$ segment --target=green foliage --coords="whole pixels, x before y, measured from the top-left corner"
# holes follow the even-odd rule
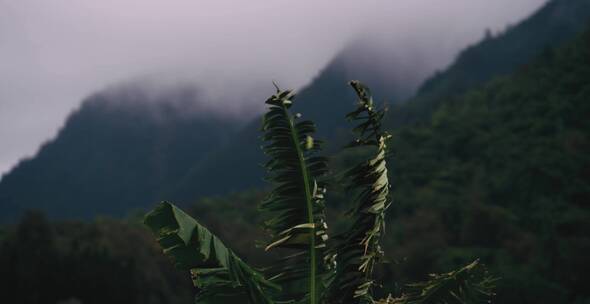
[[[399,304],[453,304],[476,303],[484,303],[489,300],[492,296],[491,290],[495,288],[495,280],[486,273],[484,268],[478,267],[480,262],[476,261],[458,270],[442,274],[432,274],[430,280],[409,285],[409,289],[407,293],[400,297],[395,299],[391,299],[386,303]]]
[[[395,210],[388,219],[395,222],[396,226],[390,226],[387,248],[396,248],[390,258],[402,261],[386,275],[396,281],[419,279],[430,272],[453,268],[479,256],[493,273],[502,273],[502,280],[498,282],[497,298],[500,303],[571,303],[589,301],[590,293],[583,282],[589,270],[585,252],[590,248],[590,212],[587,203],[590,199],[590,119],[590,33],[588,32],[560,49],[547,51],[533,63],[510,76],[497,79],[460,97],[442,100],[442,106],[427,124],[400,128],[394,132],[391,148],[396,160],[392,169],[397,173],[393,175]]]
[[[295,299],[309,298],[310,303],[317,303],[320,294],[322,273],[326,271],[322,252],[328,238],[324,211],[325,207],[324,202],[325,184],[317,180],[327,172],[326,158],[313,155],[320,147],[320,142],[312,137],[315,130],[313,122],[309,121],[296,122],[296,118],[291,115],[288,110],[292,104],[295,95],[290,91],[280,91],[277,87],[277,93],[265,101],[269,108],[268,112],[264,115],[262,128],[265,133],[263,138],[268,144],[262,149],[270,158],[265,167],[271,175],[268,178],[275,186],[266,200],[261,203],[261,211],[266,213],[271,217],[264,222],[264,228],[271,233],[271,240],[265,249],[286,248],[296,251],[281,261],[280,265],[271,268],[269,272],[273,273],[272,280],[278,282],[290,281],[303,279],[308,280],[308,289],[300,295],[294,295]]]
[[[247,298],[253,303],[271,303],[263,288],[279,288],[264,279],[262,275],[247,265],[230,250],[216,237],[183,211],[168,203],[163,202],[145,217],[145,224],[152,229],[165,253],[174,258],[177,268],[190,270],[195,286],[202,290],[196,299],[202,303],[216,303],[220,301],[234,300]]]
[[[355,90],[359,98],[357,109],[346,116],[350,119],[361,123],[353,129],[358,133],[359,137],[351,143],[349,147],[369,147],[373,150],[369,160],[362,162],[346,172],[346,178],[348,182],[346,189],[354,198],[355,205],[348,212],[353,222],[344,233],[338,237],[339,241],[336,251],[337,270],[329,297],[330,302],[337,303],[373,303],[371,288],[375,283],[373,279],[373,270],[375,265],[383,255],[380,242],[385,223],[385,212],[389,204],[389,186],[386,158],[387,141],[391,136],[382,130],[381,121],[386,112],[382,109],[377,110],[369,90],[357,81],[351,81],[351,85]]]
[[[386,111],[376,109],[368,89],[357,81],[350,82],[359,97],[358,109],[347,115],[349,119],[361,121],[354,129],[359,136],[350,146],[374,149],[369,159],[348,170],[345,175],[349,181],[346,189],[354,198],[354,204],[349,213],[352,223],[338,238],[336,242],[328,242],[325,208],[326,182],[320,179],[328,172],[327,159],[314,155],[320,148],[321,142],[313,138],[315,127],[311,121],[298,121],[300,114],[292,115],[289,110],[293,103],[294,93],[279,90],[265,102],[269,108],[263,119],[263,140],[267,143],[262,149],[270,158],[265,166],[274,187],[259,208],[267,218],[262,225],[271,235],[265,250],[278,249],[291,251],[273,265],[260,272],[249,266],[215,236],[191,217],[170,203],[162,203],[145,217],[145,224],[152,229],[165,253],[175,260],[177,267],[191,271],[195,286],[200,289],[196,302],[207,303],[244,300],[255,303],[374,303],[373,292],[375,284],[374,269],[382,256],[381,239],[385,224],[385,211],[389,205],[389,187],[386,157],[388,134],[382,130],[382,120]],[[441,291],[428,298],[443,302],[450,297],[468,295],[480,292],[489,297],[469,298],[471,304],[487,302],[490,295],[488,279],[474,276],[471,270],[476,269],[478,264],[474,263],[461,270],[436,277],[429,282],[413,285],[409,294],[419,287],[427,294],[435,288]],[[451,278],[454,285],[448,283]]]
[[[394,204],[388,209],[386,237],[381,240],[384,257],[374,273],[371,293],[377,298],[393,293],[378,303],[390,303],[403,297],[402,286],[425,279],[430,272],[447,272],[479,258],[495,273],[501,274],[497,298],[498,303],[587,303],[590,297],[585,278],[590,271],[587,254],[590,250],[589,176],[590,135],[588,35],[563,50],[546,50],[547,46],[558,46],[586,25],[590,11],[587,0],[553,0],[530,19],[467,49],[446,72],[439,73],[424,85],[416,98],[389,111],[385,118],[401,128],[390,130],[394,137],[389,146],[396,160],[388,159]],[[156,123],[145,110],[104,107],[105,97],[98,95],[72,115],[57,138],[44,146],[35,158],[24,161],[0,181],[0,218],[14,220],[22,209],[34,207],[50,210],[49,216],[70,217],[100,213],[122,214],[164,195],[163,188],[177,201],[191,200],[202,195],[223,194],[182,206],[250,263],[265,266],[282,251],[264,252],[253,248],[251,240],[262,238],[262,231],[252,223],[263,220],[254,207],[268,194],[263,190],[232,193],[261,185],[263,155],[258,151],[258,121],[228,140],[236,126],[227,132],[228,121],[188,121],[174,118]],[[49,222],[41,216],[28,214],[16,228],[7,227],[0,236],[0,265],[3,300],[16,303],[57,302],[75,298],[84,303],[187,303],[191,296],[190,279],[169,268],[152,238],[133,224],[103,219],[89,223],[71,222]],[[313,119],[334,146],[339,143],[344,113],[354,92],[344,90],[346,71],[339,64],[332,64],[300,95],[295,108]],[[331,232],[348,231],[351,215],[343,216],[349,204],[356,205],[344,184],[334,183],[326,195],[326,212]],[[373,152],[361,147],[346,150],[329,160],[335,172],[345,172],[349,165],[374,156]],[[327,254],[338,248],[339,233],[329,240]],[[283,291],[304,290],[306,285],[285,286]],[[494,76],[511,74],[507,77],[491,80]],[[530,59],[541,54],[535,64]]]

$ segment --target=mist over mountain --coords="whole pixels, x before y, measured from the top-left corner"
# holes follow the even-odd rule
[[[351,40],[331,61],[327,66],[341,65],[341,73],[348,79],[359,79],[375,87],[375,93],[388,98],[388,102],[396,103],[400,101],[404,101],[414,95],[424,80],[432,76],[434,69],[438,68],[446,61],[439,58],[433,58],[430,49],[415,41],[397,42],[395,37],[382,34],[366,33]],[[455,57],[452,54],[449,58]]]
[[[0,204],[2,208],[2,218],[6,219],[24,209],[39,209],[56,218],[90,217],[99,214],[124,215],[134,208],[141,208],[160,199],[165,185],[185,175],[186,163],[193,163],[214,147],[230,139],[235,131],[242,125],[240,121],[211,110],[201,102],[199,90],[193,86],[178,86],[164,91],[136,83],[106,89],[85,99],[80,108],[71,114],[56,138],[44,144],[35,157],[21,161],[12,172],[4,176],[0,184]]]
[[[144,208],[159,200],[170,199],[187,202],[204,195],[215,195],[263,185],[261,164],[264,158],[259,148],[259,114],[265,106],[263,101],[275,91],[272,82],[233,86],[231,81],[224,82],[215,75],[207,83],[214,86],[197,86],[186,81],[186,76],[149,75],[133,80],[110,86],[86,99],[79,110],[73,112],[55,139],[46,143],[35,157],[23,161],[0,180],[0,203],[11,213],[31,208],[45,210],[51,217],[88,217],[98,214],[111,214],[122,215],[136,208]],[[405,62],[402,58],[412,58],[411,52],[402,54],[386,52],[387,37],[363,37],[351,41],[299,94],[296,109],[317,122],[320,136],[324,138],[342,137],[348,125],[343,118],[354,103],[354,95],[347,85],[348,80],[359,77],[372,84],[379,98],[393,103],[401,101],[412,95],[426,71],[411,72],[411,66],[415,64],[420,68],[420,57]],[[39,191],[24,191],[39,187]]]
[[[197,88],[193,85],[180,85],[174,80],[162,83],[160,77],[111,87],[88,98],[80,109],[73,113],[55,139],[46,143],[35,157],[24,161],[0,180],[0,204],[5,211],[4,218],[9,219],[26,209],[34,208],[43,210],[56,217],[88,217],[100,214],[122,215],[136,208],[144,208],[161,199],[168,199],[187,204],[205,195],[218,195],[250,188],[264,187],[262,163],[265,159],[260,150],[259,128],[260,122],[255,113],[264,106],[262,101],[274,91],[270,83],[250,86],[251,96],[236,95],[229,84],[226,94],[213,98],[210,88]],[[336,151],[349,137],[349,126],[344,117],[356,101],[347,83],[350,79],[360,79],[371,86],[377,100],[396,105],[413,95],[428,72],[427,65],[420,65],[426,56],[419,51],[391,51],[383,45],[390,45],[393,39],[363,36],[350,42],[299,94],[293,110],[303,113],[303,118],[316,121],[319,137],[332,143],[326,147],[327,154]],[[492,57],[482,61],[469,60],[469,69],[457,79],[484,79],[497,75],[494,69],[490,70],[486,60],[499,60],[496,56],[521,58],[504,64],[504,71],[514,69],[540,52],[538,44],[522,45],[517,48],[502,47],[504,43],[513,43],[512,39],[533,40],[549,34],[542,42],[547,46],[556,45],[582,28],[587,20],[585,13],[579,13],[579,5],[584,5],[583,0],[571,1],[552,1],[529,20],[511,28],[491,45],[488,38],[469,49],[505,49],[505,51],[489,53]],[[260,107],[242,111],[227,105],[250,98],[257,99]],[[448,71],[453,76],[454,67],[463,65],[465,55],[469,50],[461,54]],[[395,106],[392,112],[394,119],[398,110],[406,106]],[[555,30],[547,33],[548,27]]]
[[[489,31],[479,43],[470,46],[459,53],[456,59],[447,69],[437,72],[426,80],[419,88],[415,97],[406,104],[394,110],[392,121],[394,125],[400,125],[428,120],[432,112],[437,109],[444,97],[459,95],[467,90],[481,85],[494,77],[507,75],[526,64],[534,57],[573,38],[590,24],[590,1],[584,0],[555,0],[548,3],[528,18],[517,25],[509,27],[506,31],[496,34]]]
[[[336,151],[349,137],[349,123],[344,118],[356,102],[355,94],[348,84],[351,79],[361,79],[366,83],[370,83],[376,99],[391,104],[399,103],[413,95],[420,82],[426,77],[426,67],[420,64],[421,57],[419,53],[413,55],[405,49],[403,54],[392,52],[385,37],[379,40],[374,37],[363,36],[352,41],[323,68],[310,84],[297,92],[293,110],[302,114],[302,118],[314,121],[317,127],[317,136],[328,141],[324,148],[330,153]],[[247,124],[231,141],[208,154],[205,161],[198,161],[181,181],[169,192],[169,199],[184,203],[192,202],[198,197],[228,193],[265,186],[263,164],[266,158],[262,153],[260,135],[261,117],[256,117]],[[270,92],[258,102],[263,105],[262,101],[274,92]],[[412,72],[412,66],[417,70]]]
[[[77,107],[83,98],[103,87],[146,75],[177,81],[198,82],[208,100],[225,101],[240,96],[239,101],[224,103],[226,111],[262,110],[259,100],[272,91],[271,81],[300,90],[352,39],[361,35],[381,42],[378,47],[381,52],[392,52],[410,62],[415,54],[422,53],[420,66],[430,71],[444,68],[459,50],[481,37],[486,27],[496,31],[527,16],[548,0],[458,0],[443,2],[435,0],[367,0],[362,5],[352,0],[313,1],[309,0],[289,1],[252,0],[242,3],[227,0],[207,1],[178,1],[105,0],[100,1],[22,0],[0,2],[0,140],[0,175],[10,169],[24,156],[33,156],[42,142],[54,137],[70,112]]]
[[[444,301],[514,304],[589,304],[590,240],[590,0],[486,0],[306,1],[277,1],[151,2],[136,0],[104,0],[99,2],[22,0],[0,5],[0,152],[8,157],[59,113],[75,103],[57,134],[3,175],[7,157],[0,156],[0,264],[3,301],[9,303],[119,303],[258,302],[250,287],[259,285],[257,270],[270,282],[286,288],[268,294],[286,302],[296,281],[283,285],[293,272],[308,273],[298,261],[288,262],[277,276],[269,265],[283,254],[270,254],[253,241],[277,237],[269,246],[301,246],[312,220],[322,218],[315,249],[338,255],[315,265],[328,265],[335,278],[356,277],[357,263],[369,261],[369,278],[377,282],[360,302],[387,297],[378,303],[432,300],[454,289]],[[342,148],[359,134],[351,134],[355,124],[344,117],[358,106],[357,96],[348,83],[356,78],[369,87],[377,107],[387,107],[380,125],[390,136],[375,158],[367,158],[367,150]],[[295,121],[312,120],[318,131],[310,134],[321,141],[321,151],[306,151],[291,142],[298,136],[309,150],[306,126],[286,136],[285,120],[275,124],[276,112],[264,117],[271,120],[274,155],[270,170],[262,166],[269,160],[263,153],[262,111],[267,112],[266,98],[276,92],[273,82],[282,90],[295,89],[297,94],[288,110]],[[506,22],[537,3],[541,8],[505,28]],[[314,156],[326,156],[328,173],[317,177],[318,163]],[[476,284],[482,275],[490,279],[491,293],[478,297],[488,287]],[[18,103],[37,112],[32,116],[22,116]],[[160,201],[172,202],[184,211],[162,205],[148,213]],[[313,298],[302,289],[293,289],[305,301]],[[317,280],[321,283],[325,267],[317,267]],[[332,241],[323,249],[326,228]],[[415,298],[402,286],[423,293]],[[307,256],[295,254],[285,260],[298,260]],[[319,302],[330,302],[332,297],[320,297]],[[305,210],[294,204],[307,202]],[[282,229],[268,228],[284,222]]]
[[[297,95],[293,110],[303,114],[303,119],[309,119],[315,122],[318,129],[317,135],[321,139],[327,139],[328,144],[323,148],[329,153],[336,151],[351,138],[350,125],[344,118],[357,100],[348,83],[351,79],[360,79],[371,87],[375,100],[392,106],[389,115],[389,124],[397,126],[413,123],[420,119],[427,119],[437,106],[437,102],[452,94],[460,94],[471,85],[475,86],[505,73],[515,70],[542,53],[544,49],[558,46],[585,29],[590,22],[590,9],[586,9],[590,2],[583,0],[559,0],[550,2],[529,18],[510,28],[492,41],[489,37],[461,52],[450,68],[428,79],[416,94],[423,72],[419,67],[424,66],[416,63],[417,72],[406,71],[416,62],[400,60],[396,53],[383,53],[384,48],[375,47],[366,37],[359,38],[332,60],[312,82]],[[255,119],[242,130],[239,135],[226,146],[221,148],[206,162],[194,167],[169,196],[178,202],[187,202],[204,195],[214,195],[263,186],[264,169],[260,166],[266,160],[260,148],[259,131],[260,119]],[[430,94],[425,91],[436,82],[444,84]],[[412,57],[404,56],[400,58],[413,58],[418,63],[423,57],[419,52]],[[515,41],[532,41],[531,45],[516,43]],[[474,56],[470,54],[482,52],[483,56]],[[404,102],[415,93],[416,97]],[[496,65],[488,62],[503,62]],[[513,60],[503,61],[505,57]]]

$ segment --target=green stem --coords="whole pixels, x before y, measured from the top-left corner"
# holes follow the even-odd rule
[[[289,122],[289,126],[292,131],[291,133],[293,142],[297,152],[304,183],[305,194],[307,210],[307,215],[308,223],[314,224],[313,205],[309,174],[306,166],[297,131],[295,128],[293,121],[288,112],[285,106],[282,106],[283,110]],[[316,261],[315,238],[316,230],[314,225],[311,229],[310,246],[310,304],[317,304],[316,281],[317,264]]]

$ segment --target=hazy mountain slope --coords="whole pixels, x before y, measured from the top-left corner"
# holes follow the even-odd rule
[[[374,66],[356,65],[351,61],[361,52],[372,52],[364,46],[352,45],[344,50],[329,63],[310,84],[298,93],[292,110],[302,114],[302,119],[310,119],[315,122],[318,130],[317,136],[322,139],[328,139],[325,148],[328,152],[336,150],[343,141],[339,138],[348,138],[349,130],[349,125],[344,116],[354,108],[355,94],[347,82],[361,74],[370,82],[376,84],[374,90],[379,93],[376,97],[392,102],[396,102],[409,95],[409,88],[411,84],[394,81],[395,75],[374,72],[378,69]],[[264,171],[261,165],[266,159],[261,150],[260,129],[261,121],[258,117],[250,123],[243,129],[228,144],[213,151],[203,160],[199,160],[178,186],[170,191],[170,197],[177,201],[186,203],[191,202],[204,195],[220,195],[251,188],[264,187]]]
[[[485,40],[463,51],[447,71],[438,74],[423,84],[417,98],[403,104],[398,103],[412,93],[413,79],[403,82],[403,77],[392,72],[384,78],[383,67],[379,67],[379,62],[386,59],[371,55],[371,47],[362,45],[366,40],[360,39],[361,44],[353,44],[341,52],[297,97],[294,110],[302,113],[304,118],[313,120],[317,125],[319,138],[328,139],[327,151],[334,151],[349,135],[349,126],[343,117],[352,108],[355,101],[354,94],[347,84],[350,79],[360,79],[372,87],[376,100],[386,101],[393,106],[389,120],[397,126],[427,117],[436,108],[436,104],[446,96],[459,93],[484,82],[499,74],[505,74],[530,61],[547,47],[558,45],[582,31],[590,16],[590,0],[553,0],[527,19],[498,37]],[[260,123],[256,120],[248,125],[232,142],[216,151],[204,162],[199,162],[170,194],[173,198],[184,201],[191,201],[200,196],[226,193],[264,185],[262,164],[265,158],[261,153],[258,127]],[[373,58],[374,64],[367,64],[367,58]],[[360,63],[354,64],[355,59],[359,59]]]
[[[0,203],[3,218],[12,218],[24,208],[40,208],[55,216],[89,216],[97,214],[123,214],[131,209],[146,206],[159,199],[173,199],[179,202],[190,202],[204,195],[218,195],[264,185],[261,164],[264,160],[260,147],[258,118],[236,133],[238,125],[230,120],[207,114],[211,110],[202,108],[187,112],[200,115],[187,115],[185,110],[172,103],[142,103],[136,101],[151,98],[148,93],[129,90],[116,96],[99,94],[89,99],[80,110],[72,115],[56,139],[46,144],[36,157],[22,162],[0,181]],[[372,53],[371,46],[352,44],[338,56],[299,94],[294,109],[317,123],[320,138],[328,139],[327,153],[336,150],[342,138],[348,138],[348,124],[343,118],[355,99],[347,83],[350,79],[361,79],[372,87],[378,100],[386,100],[393,106],[391,119],[399,125],[429,116],[444,96],[456,94],[498,74],[506,73],[527,62],[544,47],[558,44],[579,31],[590,15],[589,0],[556,0],[549,3],[532,17],[498,37],[488,39],[464,51],[447,71],[436,76],[423,85],[418,97],[405,105],[397,107],[396,103],[408,97],[414,86],[415,78],[404,82],[403,78],[379,64],[382,59]],[[179,90],[161,98],[176,100],[182,105],[193,104],[200,97],[194,92]],[[374,58],[375,64],[367,64],[367,58]]]
[[[80,217],[107,214],[121,215],[135,208],[143,208],[160,199],[174,199],[181,202],[193,201],[200,196],[226,193],[263,185],[261,163],[265,160],[259,148],[259,121],[255,119],[238,132],[239,123],[218,117],[207,108],[194,108],[200,97],[198,92],[180,88],[173,89],[152,101],[154,93],[135,86],[126,88],[113,92],[99,93],[85,101],[81,109],[71,115],[62,130],[55,139],[44,145],[34,158],[23,161],[0,181],[0,202],[4,218],[12,219],[25,209],[36,208],[46,211],[52,217]],[[317,122],[322,137],[334,137],[345,123],[343,116],[352,107],[353,95],[346,82],[357,74],[371,75],[374,67],[356,66],[350,62],[360,49],[349,48],[333,60],[299,96],[296,108]],[[382,87],[380,91],[395,99],[395,90],[403,91],[403,84]],[[372,79],[375,83],[384,83],[380,73]],[[273,92],[269,81],[269,94]]]
[[[393,202],[389,246],[395,255],[393,260],[406,260],[392,269],[397,278],[423,276],[428,272],[451,268],[479,256],[500,279],[496,303],[589,303],[590,293],[585,282],[589,268],[587,252],[590,248],[590,98],[590,31],[556,51],[548,50],[537,60],[507,77],[501,77],[459,97],[445,99],[430,121],[421,126],[407,126],[394,131],[392,139]]]
[[[548,48],[558,46],[571,39],[590,24],[590,0],[552,0],[530,17],[495,37],[490,36],[486,37],[480,42],[465,49],[447,69],[434,75],[421,86],[415,98],[392,111],[392,121],[396,126],[427,119],[445,97],[456,95],[482,84],[496,76],[506,75],[525,64]]]
[[[43,210],[53,217],[88,217],[100,214],[125,214],[134,208],[143,208],[162,198],[162,191],[186,174],[187,164],[193,164],[211,149],[227,140],[238,127],[236,122],[210,114],[210,109],[201,114],[198,105],[198,92],[192,88],[176,88],[172,91],[154,97],[152,93],[139,87],[122,88],[113,91],[96,94],[84,101],[80,109],[72,113],[56,138],[44,144],[36,156],[20,163],[9,173],[3,177],[0,183],[0,204],[3,219],[13,217],[23,210],[32,208]]]
[[[393,199],[388,213],[387,232],[385,236],[386,269],[380,272],[388,292],[399,292],[399,285],[426,278],[431,272],[445,272],[478,258],[487,265],[491,274],[500,278],[493,302],[507,304],[550,303],[588,303],[590,295],[585,278],[590,270],[587,256],[590,246],[590,119],[590,36],[589,32],[557,50],[549,50],[526,66],[507,76],[500,77],[457,97],[447,98],[429,121],[419,126],[409,125],[392,131],[390,167]],[[263,260],[262,251],[251,246],[248,240],[261,238],[256,226],[260,219],[255,207],[265,195],[264,191],[247,191],[241,193],[200,200],[187,207],[200,220],[218,232],[246,256]],[[335,191],[338,185],[333,185],[328,191],[329,225],[332,233],[342,227],[341,216],[347,208],[348,197]],[[358,154],[348,151],[336,155],[331,161],[339,173],[358,160]],[[232,225],[228,227],[226,218],[231,218]]]

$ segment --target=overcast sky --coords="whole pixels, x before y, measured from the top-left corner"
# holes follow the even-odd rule
[[[53,137],[70,111],[76,108],[84,97],[109,85],[138,77],[166,75],[167,79],[189,79],[207,87],[212,100],[222,95],[226,87],[241,89],[276,80],[286,87],[298,88],[308,83],[329,60],[349,41],[360,35],[371,36],[403,58],[419,51],[425,59],[423,63],[428,70],[444,68],[461,48],[480,39],[487,27],[497,32],[527,16],[547,0],[365,0],[361,1],[333,0],[266,0],[230,1],[170,0],[0,0],[0,173],[6,172],[21,158],[34,155],[41,143]]]

